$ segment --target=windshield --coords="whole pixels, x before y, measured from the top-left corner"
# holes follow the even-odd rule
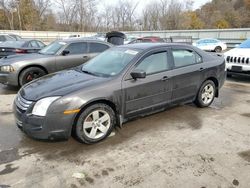
[[[61,42],[57,41],[55,42],[54,42],[50,44],[38,52],[41,54],[48,55],[55,55],[62,47],[66,45],[66,44],[65,42]]]
[[[87,63],[82,66],[82,71],[87,73],[106,77],[113,76],[114,76],[120,73],[129,63],[136,55],[139,51],[137,50],[133,50],[121,48],[113,48],[102,53],[91,60]]]
[[[245,41],[238,46],[238,48],[250,48],[250,39],[249,39]]]

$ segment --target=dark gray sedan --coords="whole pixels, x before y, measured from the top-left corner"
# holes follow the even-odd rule
[[[27,83],[33,80],[43,76],[47,74],[66,69],[78,66],[92,58],[98,54],[106,50],[112,46],[112,44],[100,41],[95,40],[77,39],[70,39],[64,40],[56,41],[47,46],[37,53],[35,54],[15,55],[0,59],[0,83],[7,85],[22,86]]]
[[[46,46],[44,43],[38,40],[30,39],[21,39],[17,41],[9,41],[1,43],[0,44],[0,58],[7,57],[5,56],[20,54],[35,53],[39,51]]]
[[[162,110],[172,105],[194,102],[200,107],[207,107],[213,102],[214,98],[219,96],[219,90],[223,85],[225,78],[225,63],[223,58],[209,54],[194,47],[188,45],[174,44],[135,44],[116,47],[106,51],[81,66],[74,69],[63,71],[49,75],[27,84],[21,89],[16,98],[14,104],[14,111],[18,127],[33,138],[42,139],[68,139],[73,131],[78,140],[88,144],[97,142],[108,136],[116,125],[121,125],[132,118],[149,114]]]

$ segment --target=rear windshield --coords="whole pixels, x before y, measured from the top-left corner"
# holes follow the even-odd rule
[[[245,41],[238,46],[238,48],[250,48],[250,39],[249,39]]]

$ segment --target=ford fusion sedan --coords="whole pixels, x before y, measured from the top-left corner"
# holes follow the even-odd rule
[[[201,39],[197,41],[198,42],[193,43],[193,45],[205,51],[213,51],[219,53],[227,49],[227,45],[221,41],[216,39]]]
[[[102,140],[108,136],[115,126],[120,126],[127,121],[133,118],[150,114],[164,109],[172,105],[194,102],[200,107],[207,107],[213,102],[214,98],[219,96],[219,90],[223,85],[225,78],[225,63],[224,58],[212,55],[189,45],[150,43],[143,43],[121,46],[109,49],[81,66],[76,68],[51,74],[27,84],[19,91],[14,103],[14,112],[16,119],[17,126],[31,137],[38,139],[48,139],[52,140],[61,139],[68,139],[72,132],[78,140],[84,143],[91,144]]]
[[[22,86],[27,83],[33,80],[43,76],[47,74],[66,69],[78,66],[92,58],[98,54],[106,50],[112,46],[112,44],[100,41],[95,40],[79,39],[70,39],[64,40],[56,41],[47,46],[37,53],[33,54],[17,55],[9,56],[0,60],[0,83],[7,85]]]
[[[250,38],[242,43],[237,47],[231,50],[230,50],[224,54],[225,60],[226,60],[227,74],[229,77],[233,75],[250,75]]]

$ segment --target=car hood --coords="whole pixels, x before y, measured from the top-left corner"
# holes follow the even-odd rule
[[[12,55],[5,57],[1,59],[0,60],[0,65],[5,64],[5,65],[7,64],[11,64],[17,62],[29,60],[33,60],[31,61],[34,62],[34,60],[43,58],[47,58],[52,56],[54,55],[46,55],[35,53],[31,53],[33,54],[28,54],[16,55]]]
[[[27,84],[20,90],[20,94],[27,100],[36,101],[42,98],[54,96],[64,96],[78,90],[92,86],[96,84],[101,83],[108,79],[108,78],[99,77],[84,73],[79,70],[75,69],[70,69],[72,70],[67,70],[51,74],[50,74],[39,79],[33,81]]]
[[[250,55],[249,56],[250,52],[250,48],[235,48],[233,49],[232,49],[225,53],[225,57],[228,56],[236,56],[245,57],[245,56],[249,57]]]

